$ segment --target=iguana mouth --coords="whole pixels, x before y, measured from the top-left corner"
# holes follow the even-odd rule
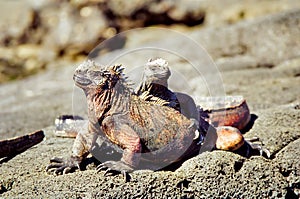
[[[92,81],[84,77],[74,74],[73,79],[75,81],[76,85],[81,86],[86,86],[91,84],[92,82]]]

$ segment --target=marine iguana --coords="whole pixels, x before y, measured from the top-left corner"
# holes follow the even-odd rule
[[[199,107],[197,107],[192,97],[186,94],[178,92],[171,91],[168,87],[168,80],[171,74],[167,61],[161,58],[155,59],[149,59],[144,68],[142,80],[135,90],[136,94],[137,94],[142,98],[147,101],[171,107],[180,112],[188,118],[195,121],[198,125],[199,131],[205,136],[207,132],[210,127],[208,123],[201,118],[199,114]]]
[[[260,140],[256,137],[247,139],[246,140],[240,132],[240,130],[244,129],[249,122],[250,118],[249,110],[244,99],[239,96],[231,96],[227,97],[230,103],[229,107],[224,106],[222,98],[212,98],[206,97],[205,100],[218,100],[214,102],[217,107],[210,110],[203,109],[202,107],[196,105],[192,97],[184,93],[169,91],[168,84],[168,80],[171,74],[167,61],[161,58],[147,60],[148,61],[145,66],[142,81],[136,89],[136,93],[144,97],[145,100],[160,104],[164,106],[169,106],[179,111],[188,118],[195,121],[198,126],[202,142],[207,145],[201,146],[209,149],[203,149],[206,150],[217,149],[224,150],[235,151],[249,158],[251,152],[258,151],[260,155],[266,154],[269,159],[270,155],[270,152],[259,144],[251,143]],[[160,103],[162,99],[164,103]]]
[[[75,84],[83,90],[87,98],[89,122],[87,130],[82,132],[77,135],[73,146],[72,155],[67,161],[59,158],[53,158],[50,165],[47,166],[46,170],[53,170],[57,173],[67,173],[76,168],[80,168],[80,164],[95,144],[96,138],[99,137],[106,142],[109,141],[116,147],[122,150],[122,158],[118,161],[107,161],[101,164],[97,168],[98,170],[107,169],[107,172],[116,171],[125,174],[139,168],[140,160],[153,165],[157,164],[159,168],[170,164],[193,156],[199,153],[201,147],[198,143],[200,142],[199,132],[197,130],[197,125],[194,120],[190,120],[178,111],[170,107],[148,102],[136,95],[127,84],[123,72],[123,68],[119,65],[104,67],[97,66],[93,61],[88,60],[77,67],[73,77]]]
[[[127,86],[122,75],[122,70],[120,66],[108,67],[102,71],[97,68],[94,72],[91,68],[96,66],[93,62],[89,61],[85,62],[75,72],[74,79],[77,85],[85,90],[89,104],[89,117],[90,121],[89,128],[89,134],[84,128],[80,128],[81,133],[74,132],[74,127],[70,134],[64,134],[64,122],[75,118],[67,116],[61,117],[57,119],[57,132],[63,129],[63,134],[56,134],[59,136],[72,136],[77,135],[73,148],[73,155],[69,160],[65,160],[57,158],[52,159],[50,164],[47,169],[54,169],[56,173],[67,173],[76,168],[80,168],[79,164],[84,159],[95,143],[96,134],[100,134],[101,139],[104,144],[103,151],[105,151],[106,147],[125,154],[125,159],[128,152],[116,147],[118,145],[124,148],[118,139],[114,138],[107,139],[101,128],[102,123],[96,123],[103,120],[103,114],[96,113],[100,119],[91,114],[98,108],[96,104],[91,102],[95,99],[91,95],[93,89],[98,92],[115,88],[114,95],[108,95],[112,98],[124,96],[126,100],[122,103],[126,110],[133,104],[141,110],[132,109],[143,116],[133,114],[136,116],[131,118],[135,122],[126,123],[124,118],[128,117],[128,113],[120,114],[118,111],[113,118],[119,118],[124,124],[121,129],[120,124],[114,120],[106,130],[115,127],[119,128],[111,134],[119,133],[121,137],[128,134],[126,133],[122,134],[122,130],[133,132],[137,140],[140,138],[141,145],[139,149],[131,153],[132,160],[129,161],[131,165],[124,161],[114,162],[105,162],[98,167],[98,171],[106,167],[110,170],[116,170],[125,173],[132,170],[137,167],[142,152],[142,156],[151,151],[143,150],[149,146],[142,144],[150,141],[147,139],[139,137],[142,131],[148,132],[152,135],[159,135],[158,131],[153,134],[152,129],[138,128],[137,133],[131,127],[142,125],[146,122],[148,124],[144,116],[157,116],[154,114],[161,114],[165,111],[152,113],[147,112],[154,110],[145,108],[149,106],[149,102],[144,106],[140,107],[136,105],[148,101],[153,104],[161,106],[168,106],[174,109],[175,113],[174,116],[180,112],[188,118],[190,123],[189,128],[194,125],[198,130],[190,146],[183,156],[174,161],[177,161],[182,158],[187,159],[199,153],[200,148],[206,147],[201,145],[205,137],[208,141],[208,150],[211,150],[215,145],[217,149],[234,151],[244,145],[249,146],[253,149],[257,149],[261,152],[265,152],[269,157],[268,151],[259,146],[246,141],[237,129],[229,127],[214,128],[200,115],[201,111],[196,106],[192,98],[185,94],[172,92],[168,88],[167,82],[170,75],[170,72],[166,61],[160,59],[156,60],[150,60],[146,65],[143,79],[140,85],[136,89],[135,95]],[[111,104],[116,103],[121,106],[121,101],[110,99],[110,102],[102,102],[104,105],[109,106],[110,113],[117,110],[111,109]],[[169,141],[169,137],[167,136],[165,142],[152,143],[151,147],[155,148],[155,145],[162,147]],[[118,83],[112,83],[113,78],[115,82],[123,83],[123,88],[119,87],[116,91],[116,88],[111,85],[118,85]],[[148,163],[154,163],[150,159],[148,155]],[[99,82],[104,85],[100,88],[97,82]],[[80,127],[86,122],[79,122]],[[168,155],[168,153],[162,153],[159,155]],[[102,78],[103,82],[99,81],[98,78]],[[175,162],[169,159],[169,163]],[[220,141],[216,142],[217,136]],[[127,144],[132,142],[126,140]],[[110,74],[108,71],[115,71]],[[85,73],[90,73],[86,75],[88,78],[85,77]],[[120,88],[122,92],[117,92]],[[150,121],[150,125],[155,119]],[[250,148],[246,148],[247,153]],[[127,92],[123,92],[124,88]],[[165,121],[171,123],[173,121]],[[195,144],[195,140],[199,141]],[[208,130],[211,133],[207,134]],[[163,110],[165,108],[159,107]]]

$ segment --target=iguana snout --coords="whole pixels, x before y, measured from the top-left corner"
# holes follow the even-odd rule
[[[100,71],[100,67],[95,67],[95,65],[91,65],[90,61],[85,61],[88,62],[90,67],[83,67],[81,66],[82,64],[77,67],[73,76],[73,80],[74,80],[76,85],[81,88],[90,88],[97,87],[101,85],[106,81],[106,77],[103,72],[104,71]]]
[[[74,81],[77,86],[85,90],[88,89],[93,89],[100,90],[112,88],[115,84],[120,78],[120,75],[123,69],[120,65],[111,66],[107,67],[102,67],[95,64],[96,63],[90,60],[88,60],[83,63],[79,65],[75,71],[73,78]]]

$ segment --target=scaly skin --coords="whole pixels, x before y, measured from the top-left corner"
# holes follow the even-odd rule
[[[30,134],[25,135],[5,140],[0,140],[0,158],[9,157],[16,155],[20,153],[37,144],[43,140],[44,136],[44,135],[43,131],[37,131]]]
[[[71,169],[80,167],[80,163],[87,155],[95,143],[96,138],[99,137],[103,140],[109,141],[123,150],[122,158],[118,161],[108,161],[98,166],[98,170],[107,168],[110,171],[115,171],[123,173],[130,172],[138,168],[141,160],[166,166],[171,163],[179,161],[199,152],[200,148],[199,141],[199,137],[194,141],[197,126],[193,120],[190,120],[172,108],[158,105],[145,101],[133,93],[127,85],[124,79],[121,66],[115,66],[103,68],[99,68],[92,61],[87,61],[80,65],[75,72],[74,76],[74,80],[77,86],[83,89],[87,97],[89,120],[88,131],[83,132],[78,134],[74,143],[72,155],[70,159],[65,161],[57,158],[52,159],[52,163],[46,169],[54,169],[56,173],[68,173]]]
[[[171,107],[180,112],[188,118],[198,120],[199,116],[196,105],[193,99],[189,95],[182,93],[172,91],[168,89],[168,80],[171,74],[169,69],[168,64],[165,60],[159,58],[154,60],[150,59],[145,65],[142,80],[139,86],[134,91],[140,96],[151,96],[149,97],[144,97],[146,101],[149,101],[155,103],[160,103],[160,99],[165,101],[163,105]]]

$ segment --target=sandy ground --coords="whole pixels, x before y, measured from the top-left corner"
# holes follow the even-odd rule
[[[46,71],[45,73],[22,80],[0,86],[0,116],[0,134],[2,139],[24,134],[37,129],[44,128],[46,137],[43,142],[8,160],[0,160],[0,198],[98,198],[102,197],[123,198],[239,198],[298,198],[300,190],[300,148],[300,100],[299,96],[300,74],[300,45],[299,40],[300,10],[295,11],[268,16],[252,21],[238,23],[234,25],[215,28],[187,31],[184,38],[191,38],[205,48],[211,56],[212,60],[206,55],[203,49],[195,47],[180,36],[170,34],[165,36],[154,30],[146,30],[142,38],[155,37],[146,45],[170,49],[178,54],[159,50],[134,52],[128,53],[128,49],[136,47],[129,44],[126,48],[97,58],[100,62],[106,64],[110,62],[124,63],[126,71],[132,79],[137,79],[141,67],[150,57],[161,56],[168,60],[175,78],[169,82],[172,89],[187,93],[193,96],[197,103],[197,98],[211,94],[244,95],[249,105],[253,120],[253,126],[245,133],[245,137],[259,136],[263,146],[269,149],[271,153],[270,159],[254,155],[249,159],[230,152],[220,151],[205,152],[187,161],[174,172],[168,171],[151,172],[142,170],[132,173],[132,180],[125,184],[121,175],[113,176],[104,176],[103,172],[96,173],[94,164],[88,165],[87,170],[60,176],[53,176],[44,171],[52,156],[69,157],[73,140],[55,137],[53,123],[55,116],[62,114],[84,114],[84,102],[80,102],[83,96],[74,87],[72,76],[75,66]],[[179,76],[184,83],[177,83]],[[199,73],[193,72],[197,68]]]

